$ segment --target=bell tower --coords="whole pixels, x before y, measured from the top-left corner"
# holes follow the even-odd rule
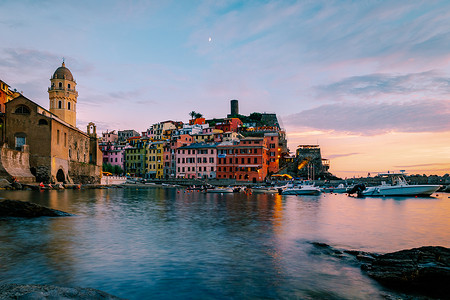
[[[76,90],[76,82],[73,78],[72,74],[69,69],[65,67],[65,64],[63,60],[62,67],[57,68],[50,80],[52,85],[48,89],[50,105],[50,112],[54,114],[61,119],[72,126],[76,128],[76,108],[78,93]]]

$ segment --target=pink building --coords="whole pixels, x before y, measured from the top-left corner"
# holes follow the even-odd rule
[[[117,145],[110,143],[107,143],[99,145],[103,154],[103,162],[104,164],[108,163],[112,165],[117,165],[124,169],[124,160],[125,148],[130,146],[127,146]]]
[[[196,143],[187,146],[181,147],[177,149],[176,164],[176,178],[201,178],[205,179],[210,178],[216,178],[217,143]]]
[[[177,158],[177,149],[181,147],[187,146],[193,143],[194,139],[188,134],[184,134],[182,135],[173,137],[169,143],[168,141],[164,147],[163,158],[164,166],[164,170],[163,174],[164,178],[175,178],[177,171],[176,167],[177,163],[176,156]]]

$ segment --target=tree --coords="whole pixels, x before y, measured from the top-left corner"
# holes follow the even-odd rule
[[[200,113],[196,113],[195,116],[196,120],[197,118],[201,118],[204,116]]]
[[[190,115],[192,119],[194,119],[197,113],[194,111],[192,111],[188,114]]]
[[[112,165],[109,163],[104,163],[102,167],[102,168],[104,172],[108,172],[112,173],[112,169],[113,169]]]
[[[117,174],[115,175],[121,174],[123,173],[123,169],[118,165],[114,165],[113,168],[113,172],[111,173]]]

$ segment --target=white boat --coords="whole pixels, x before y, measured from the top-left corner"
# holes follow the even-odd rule
[[[392,179],[392,184],[389,184],[384,181],[383,180],[381,185],[372,187],[368,187],[362,191],[362,196],[429,196],[438,190],[442,186],[438,185],[409,185],[404,177],[404,173],[386,173],[384,174],[378,174],[381,176],[385,176]]]
[[[336,187],[331,187],[325,188],[324,187],[323,192],[328,193],[345,193],[347,192],[349,188],[345,186],[341,183]]]
[[[255,193],[268,193],[272,194],[275,193],[279,193],[279,190],[283,188],[284,187],[255,187],[251,190]]]
[[[234,191],[234,189],[232,188],[214,188],[212,189],[207,189],[206,193],[233,193]]]
[[[285,188],[281,193],[283,195],[317,195],[321,193],[321,189],[313,185],[300,185],[298,186],[294,186]]]

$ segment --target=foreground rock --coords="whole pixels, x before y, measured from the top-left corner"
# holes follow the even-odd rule
[[[367,272],[367,275],[388,286],[415,290],[440,297],[442,295],[450,296],[450,249],[436,246],[425,247],[417,248],[390,253],[376,257],[372,262],[362,265],[361,268]]]
[[[450,249],[438,246],[429,246],[399,251],[382,255],[373,253],[351,250],[336,249],[326,244],[313,242],[313,253],[323,255],[332,256],[346,261],[351,264],[360,265],[361,269],[369,276],[384,285],[402,292],[403,293],[417,293],[428,296],[448,299],[450,294]]]
[[[99,290],[89,288],[71,287],[62,287],[50,285],[32,285],[10,284],[0,285],[0,299],[42,300],[49,299],[77,299],[81,300],[88,299],[122,299]]]
[[[71,214],[61,211],[52,209],[32,203],[28,202],[12,200],[0,200],[0,217],[15,217],[32,218],[44,216],[56,217],[61,216],[72,216]]]

